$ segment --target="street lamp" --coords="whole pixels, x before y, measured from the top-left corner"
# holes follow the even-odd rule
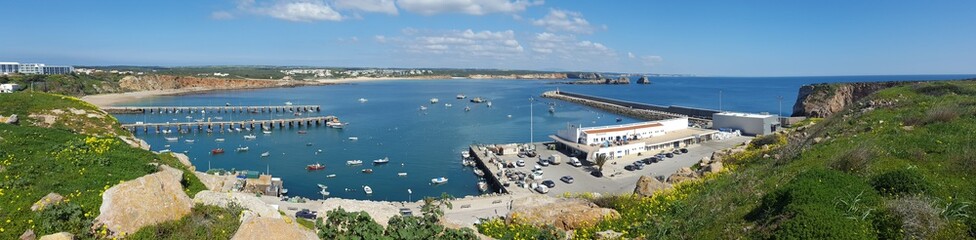
[[[408,188],[407,190],[408,194],[408,202],[412,202],[412,190]]]

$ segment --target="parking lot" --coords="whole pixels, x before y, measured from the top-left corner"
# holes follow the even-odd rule
[[[688,146],[688,153],[676,155],[672,158],[666,158],[662,161],[647,165],[641,170],[631,171],[623,169],[625,166],[642,159],[652,156],[658,152],[647,152],[639,156],[635,154],[609,160],[605,165],[603,170],[604,176],[599,178],[593,176],[589,173],[597,169],[591,162],[583,161],[582,167],[575,167],[567,163],[570,157],[561,152],[547,149],[545,145],[539,143],[536,147],[538,155],[536,158],[520,158],[515,155],[498,156],[503,160],[513,162],[522,159],[526,164],[522,167],[516,167],[512,170],[531,173],[535,165],[540,165],[538,161],[539,157],[546,158],[554,154],[560,158],[562,164],[556,165],[542,166],[543,175],[541,179],[526,181],[530,183],[534,182],[539,183],[545,180],[551,180],[555,182],[555,187],[551,188],[548,195],[559,196],[567,192],[573,193],[590,192],[610,194],[632,193],[637,181],[641,175],[658,176],[668,176],[683,167],[688,167],[698,163],[703,157],[710,156],[714,151],[731,147],[747,141],[750,137],[739,136],[728,139],[711,141],[700,144]],[[508,188],[510,192],[522,192],[531,190],[511,184]],[[559,180],[563,176],[570,176],[574,179],[573,183],[569,184]]]

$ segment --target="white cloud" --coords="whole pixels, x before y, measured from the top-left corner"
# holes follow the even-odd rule
[[[431,15],[443,13],[460,13],[474,15],[483,15],[493,13],[512,13],[524,11],[528,6],[542,5],[544,1],[517,0],[426,0],[398,0],[397,3],[403,10],[425,15]]]
[[[628,52],[628,58],[633,59],[637,58],[636,57],[636,55],[631,52]]]
[[[511,30],[501,31],[474,31],[470,29],[460,31],[456,30],[444,32],[434,32],[420,31],[415,29],[405,30],[403,31],[406,36],[401,42],[404,49],[409,53],[448,55],[465,58],[474,58],[485,57],[497,59],[507,59],[524,53],[524,48],[515,37],[515,33]]]
[[[532,24],[538,26],[546,28],[546,30],[554,32],[568,32],[586,34],[591,34],[594,30],[588,21],[578,12],[567,11],[554,9],[550,9],[549,13],[541,19],[532,20]]]
[[[335,0],[334,4],[337,9],[344,9],[357,10],[367,12],[373,12],[384,13],[392,15],[398,15],[398,11],[396,6],[393,0]]]
[[[655,66],[657,64],[663,62],[663,58],[659,56],[641,56],[640,59],[642,64],[649,67]]]
[[[359,40],[358,37],[352,36],[354,37],[344,38],[339,38],[336,40],[340,43],[342,43],[353,44],[358,43]]]
[[[226,20],[233,19],[234,17],[230,12],[224,11],[215,11],[211,13],[211,19],[218,20]]]
[[[541,54],[551,54],[566,59],[593,58],[600,58],[617,57],[616,52],[603,44],[589,41],[578,41],[574,35],[560,35],[546,32],[536,34],[535,38],[531,41],[532,51]]]
[[[387,38],[385,36],[381,35],[377,35],[375,36],[374,37],[375,41],[379,43],[385,43],[387,42]]]
[[[303,1],[301,2],[295,2],[279,3],[274,5],[269,8],[262,10],[268,15],[272,17],[290,21],[306,22],[317,21],[341,21],[344,17],[328,5],[318,1]]]

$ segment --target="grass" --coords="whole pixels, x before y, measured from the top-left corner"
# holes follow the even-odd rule
[[[762,148],[753,147],[725,162],[730,171],[709,175],[703,180],[691,182],[648,198],[632,196],[613,196],[595,201],[621,212],[621,219],[600,221],[595,227],[578,230],[572,235],[581,239],[591,238],[594,231],[615,230],[631,238],[701,239],[805,238],[884,239],[922,237],[931,239],[960,238],[976,238],[976,222],[973,210],[968,207],[976,198],[976,156],[976,137],[976,81],[955,81],[909,84],[878,91],[866,100],[897,100],[897,104],[868,110],[850,109],[833,115],[804,130],[812,135],[805,139],[793,139],[786,145],[773,144],[771,152],[803,149],[780,160],[762,159]],[[922,119],[924,123],[906,127],[909,118]],[[816,144],[808,139],[831,137]],[[760,143],[773,142],[769,139],[761,139]],[[953,106],[948,110],[943,110],[942,106]]]
[[[18,115],[21,125],[41,125],[77,133],[100,136],[132,136],[129,132],[122,129],[116,118],[102,112],[95,106],[73,97],[39,92],[22,91],[17,93],[0,94],[0,115],[7,116],[14,114]],[[52,124],[44,123],[44,119],[28,117],[33,114],[58,115],[57,120]],[[68,110],[71,109],[82,110],[97,115],[91,118],[87,115],[75,115]],[[61,110],[62,114],[53,113],[54,110]]]
[[[170,221],[151,226],[145,227],[134,233],[126,237],[126,239],[170,239],[174,240],[193,239],[230,239],[237,230],[240,224],[240,215],[243,209],[238,206],[231,206],[224,208],[197,204],[193,209],[190,215],[184,217],[178,220]]]

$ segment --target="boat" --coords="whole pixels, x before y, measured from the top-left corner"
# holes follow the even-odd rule
[[[467,112],[471,110],[471,108],[467,106],[464,108],[464,112],[465,111]]]
[[[264,130],[263,132],[262,130],[263,134],[271,134],[272,132],[268,130]]]
[[[353,141],[357,141],[358,139],[358,137],[349,137],[348,140]]]
[[[235,127],[234,130],[235,131],[240,132],[244,130],[239,127]]]
[[[280,192],[282,195],[286,195],[288,193],[288,189],[286,189],[282,188]]]
[[[487,104],[487,107],[490,107],[488,108],[492,107],[492,103],[493,102],[489,101],[485,104]]]
[[[185,142],[188,143],[193,143],[196,141],[192,139],[186,139]]]
[[[328,197],[330,196],[330,192],[325,190],[326,189],[323,189],[319,192],[322,196],[323,194],[323,197]]]
[[[163,146],[166,148],[169,148],[170,146],[171,145],[167,144]]]
[[[445,177],[437,177],[439,178],[434,178],[430,181],[434,184],[442,184],[447,182],[449,180]]]
[[[480,97],[476,97],[472,99],[471,98],[470,102],[475,103],[481,103],[486,101],[486,100]]]
[[[319,188],[325,190],[323,189],[328,189],[328,186],[321,184],[317,184],[317,185]]]
[[[466,96],[462,94],[459,94],[457,95],[456,96],[457,99],[462,99],[466,98]]]
[[[249,147],[245,147],[247,146],[243,147],[239,147],[236,149],[238,152],[242,152],[250,150],[249,149]]]
[[[311,164],[306,166],[306,169],[309,170],[320,170],[325,169],[325,165],[323,165],[319,163],[314,163],[316,164]]]
[[[402,172],[398,173],[398,176],[402,177],[406,177],[407,175],[407,173],[405,172]]]
[[[373,170],[371,169],[364,169],[360,171],[363,173],[364,173],[368,174],[373,173]]]
[[[223,117],[217,116],[219,117],[214,117],[215,120],[223,120]]]
[[[265,152],[260,155],[262,157],[268,157],[270,156],[270,152]]]
[[[215,142],[223,142],[226,140],[223,138],[219,138],[215,139]]]
[[[389,161],[388,157],[383,157],[385,158],[373,160],[373,163],[376,164],[376,165],[389,163]]]
[[[482,170],[478,169],[473,170],[474,174],[480,177],[483,177],[485,174]]]
[[[314,145],[310,142],[306,143],[306,146],[310,146]]]
[[[349,160],[345,163],[347,163],[347,165],[361,165],[363,162],[360,160]]]
[[[427,107],[425,106],[420,106],[420,110],[423,111],[427,110]]]
[[[513,116],[509,114],[509,115],[506,116],[509,118],[511,118]]]
[[[168,134],[172,133],[172,130],[168,129],[160,131],[164,134]]]
[[[336,176],[336,174],[330,174],[325,177],[329,178],[335,178]]]
[[[330,127],[331,128],[343,128],[345,124],[344,124],[340,122],[336,121],[334,122],[326,122],[326,126]]]
[[[172,142],[178,141],[178,137],[165,137],[166,142],[167,141]]]
[[[165,150],[160,150],[159,153],[166,153],[173,152],[169,149],[163,149]]]
[[[616,118],[616,122],[622,122],[622,118]]]
[[[368,186],[364,186],[363,188],[365,193],[368,195],[373,193],[373,192],[372,188]]]
[[[300,130],[296,132],[299,134],[307,134],[307,131],[303,130]]]
[[[465,159],[472,157],[470,155],[470,151],[462,151],[461,154],[462,158]]]
[[[364,103],[368,101],[369,100],[365,98],[361,98],[357,100],[360,101],[358,102]]]
[[[452,104],[448,103],[445,103],[444,106],[447,107],[452,107]]]
[[[256,135],[250,134],[249,135],[245,135],[244,138],[246,140],[251,140],[256,139]]]
[[[548,110],[549,113],[554,113],[555,111],[554,107],[552,106],[550,106]]]
[[[287,106],[289,106],[293,105],[293,103],[289,101],[285,102],[286,107]]]
[[[484,192],[486,192],[488,189],[488,185],[487,183],[483,181],[479,181],[478,183],[478,187],[479,191]]]
[[[431,98],[430,101],[431,104],[435,104],[439,102],[439,99],[437,98]]]
[[[224,153],[224,150],[221,148],[217,148],[212,150],[211,149],[211,154],[220,154]]]

